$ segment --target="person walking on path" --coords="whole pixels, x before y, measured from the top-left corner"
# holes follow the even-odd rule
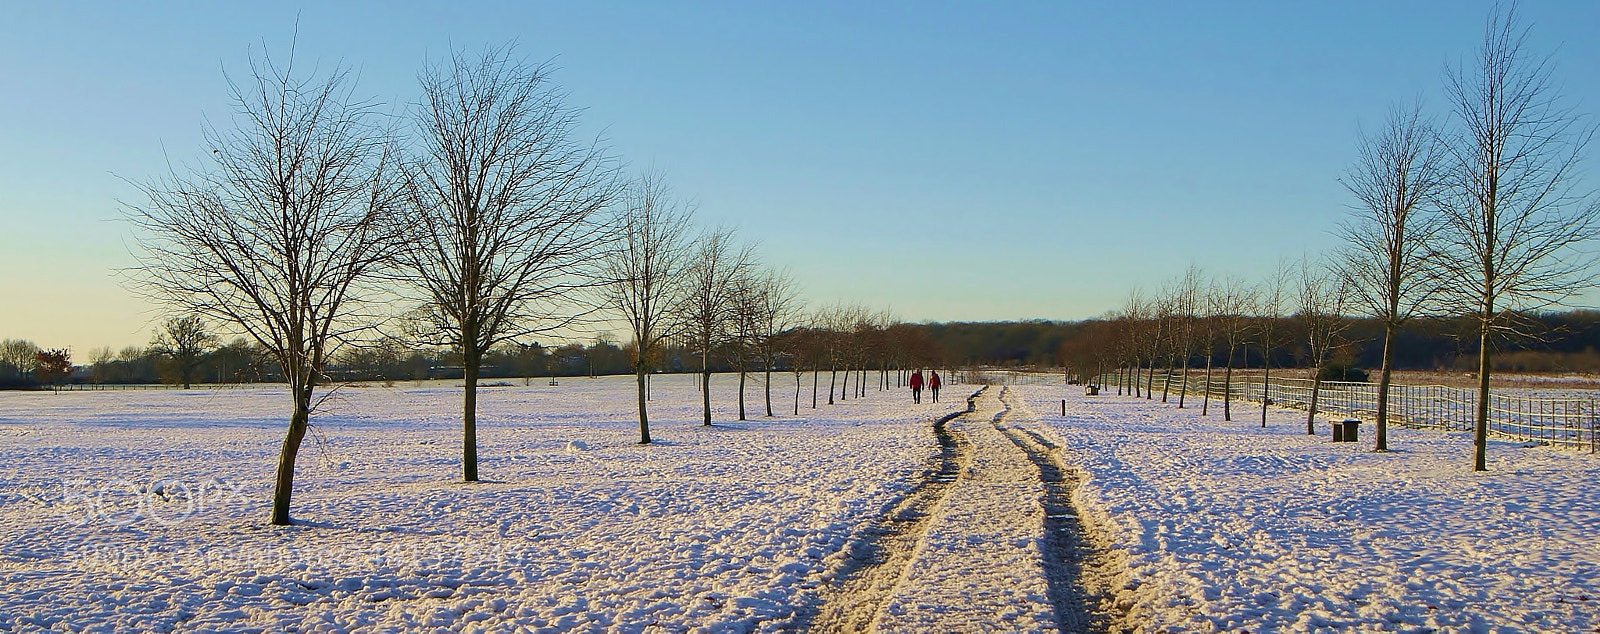
[[[920,404],[921,394],[924,383],[920,369],[913,372],[910,378],[909,384],[912,390],[914,403]]]
[[[942,383],[940,378],[936,371],[931,371],[927,384],[932,393],[932,401],[936,404],[938,401],[938,394]]]

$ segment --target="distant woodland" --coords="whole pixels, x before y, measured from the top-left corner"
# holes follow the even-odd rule
[[[1102,319],[1077,321],[963,322],[893,325],[909,334],[922,351],[914,362],[939,367],[993,366],[1049,370],[1065,366],[1075,351],[1091,347]],[[1600,373],[1600,311],[1585,310],[1528,317],[1542,328],[1542,334],[1502,342],[1494,359],[1498,371]],[[503,345],[485,356],[482,368],[484,378],[561,377],[633,373],[630,349],[603,338],[585,343]],[[346,351],[329,369],[334,380],[391,380],[460,379],[463,373],[460,355],[444,348],[410,348],[391,343]],[[1418,318],[1398,335],[1396,369],[1472,371],[1477,363],[1477,325],[1473,318]],[[91,351],[91,359],[74,367],[71,383],[141,384],[183,383],[182,371],[163,347]],[[282,380],[271,363],[243,340],[207,349],[190,374],[195,383],[237,383]],[[1380,363],[1382,324],[1370,319],[1353,319],[1334,361],[1341,366],[1372,369]],[[0,359],[0,386],[16,387],[37,385],[36,368],[27,363],[39,349],[29,342],[8,339],[6,347],[18,349],[11,359]],[[671,373],[697,371],[699,360],[689,346],[671,345],[666,349],[660,371]],[[1307,354],[1302,344],[1276,347],[1272,361],[1274,367],[1307,367]],[[1304,341],[1293,333],[1301,326],[1296,316],[1277,319],[1286,341]],[[1246,367],[1262,366],[1260,350],[1249,348],[1234,361]],[[718,371],[735,371],[735,364],[724,357],[713,364]],[[787,371],[794,367],[794,355],[787,355],[774,368]],[[1216,365],[1223,365],[1225,351],[1220,344],[1213,353]],[[867,369],[884,369],[869,357],[864,364]],[[906,366],[906,362],[889,362],[894,370]],[[1194,365],[1205,365],[1201,355]]]

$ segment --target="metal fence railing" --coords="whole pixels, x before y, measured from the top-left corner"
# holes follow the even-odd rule
[[[1530,395],[1489,394],[1488,430],[1493,436],[1585,449],[1592,453],[1600,451],[1600,399],[1579,397],[1543,398]],[[1209,383],[1203,373],[1191,372],[1187,382],[1178,374],[1167,375],[1158,370],[1152,378],[1149,370],[1121,369],[1096,378],[1106,389],[1131,388],[1135,374],[1140,378],[1139,391],[1151,384],[1155,393],[1184,391],[1191,398],[1203,398],[1209,393],[1214,406],[1231,392],[1231,400],[1261,402],[1264,398],[1274,405],[1309,410],[1314,382],[1304,378],[1274,377],[1266,384],[1258,377],[1235,377],[1231,385],[1225,385],[1222,374],[1214,371]],[[1476,389],[1431,385],[1391,385],[1389,396],[1389,422],[1407,427],[1470,431],[1475,426],[1478,398]],[[1318,412],[1369,420],[1376,418],[1378,384],[1323,381],[1317,397]]]

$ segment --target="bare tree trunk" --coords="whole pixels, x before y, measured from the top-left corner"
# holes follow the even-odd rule
[[[651,444],[646,403],[648,392],[648,372],[642,360],[636,364],[636,378],[638,389],[638,404],[640,437],[639,444]]]
[[[745,363],[742,358],[738,360],[740,366],[739,371],[738,404],[738,421],[746,421],[745,389],[747,373],[745,369]]]
[[[1261,428],[1265,429],[1267,421],[1268,409],[1270,402],[1269,394],[1270,392],[1270,371],[1271,367],[1270,356],[1270,349],[1264,349],[1264,373],[1262,393]]]
[[[1213,351],[1207,350],[1207,361],[1205,375],[1205,386],[1202,410],[1202,416],[1208,415],[1209,405],[1211,398],[1212,389]]]
[[[1319,369],[1313,367],[1313,384],[1306,427],[1307,435],[1315,435],[1314,418],[1318,410],[1318,405],[1320,389],[1322,382]]]
[[[820,371],[820,366],[813,369],[813,395],[811,406],[813,410],[817,409],[818,403],[818,382]]]
[[[296,385],[294,389],[294,407],[288,431],[281,449],[275,479],[270,524],[285,526],[293,524],[289,513],[294,477],[294,467],[299,449],[307,430],[309,417],[312,388],[307,385]]]
[[[1169,359],[1164,377],[1163,386],[1163,395],[1162,402],[1167,403],[1171,384],[1172,374],[1172,367],[1173,363],[1171,359]]]
[[[711,372],[709,366],[709,351],[702,351],[702,368],[701,377],[703,404],[703,426],[712,426],[709,390],[709,381],[711,377]]]
[[[1395,333],[1394,324],[1387,324],[1385,328],[1379,384],[1378,388],[1375,439],[1375,451],[1388,451],[1387,426],[1389,407],[1389,396],[1391,384],[1393,344]]]
[[[1185,407],[1185,400],[1188,384],[1188,380],[1190,372],[1190,365],[1189,367],[1190,358],[1186,353],[1182,363],[1182,376],[1177,407],[1181,409]]]
[[[1480,338],[1477,416],[1474,434],[1474,471],[1487,471],[1486,456],[1489,408],[1491,357],[1490,347],[1491,341],[1491,330],[1489,322],[1493,315],[1493,299],[1487,299],[1484,304]]]
[[[771,379],[772,375],[771,368],[772,364],[770,358],[766,363],[764,389],[765,395],[766,417],[774,417],[772,405],[771,386]]]
[[[846,364],[844,371],[844,380],[841,386],[840,393],[840,400],[846,400],[850,397],[846,396],[851,388],[850,381],[853,370]]]
[[[463,465],[464,481],[474,482],[479,481],[476,442],[476,421],[477,387],[481,354],[470,344],[465,347],[463,358],[464,362],[463,450]]]
[[[1225,375],[1224,394],[1224,417],[1225,421],[1231,421],[1231,379],[1234,357],[1237,350],[1231,346],[1229,348]]]
[[[830,380],[830,394],[828,402],[829,405],[833,405],[835,402],[834,394],[837,382],[838,368],[836,364],[831,371]]]

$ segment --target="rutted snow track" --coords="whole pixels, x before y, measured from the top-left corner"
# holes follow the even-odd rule
[[[1114,575],[1119,563],[1104,549],[1097,549],[1090,539],[1090,534],[1072,500],[1072,493],[1082,482],[1082,472],[1065,464],[1060,458],[1059,448],[1038,432],[1021,426],[1026,423],[1038,424],[1039,420],[1020,399],[1003,390],[999,397],[1007,408],[996,420],[996,426],[1011,442],[1024,451],[1037,468],[1045,490],[1041,503],[1045,511],[1044,530],[1044,566],[1049,583],[1050,595],[1062,632],[1103,632],[1112,629]]]
[[[970,397],[968,412],[950,419],[938,430],[945,448],[942,469],[893,508],[856,548],[851,566],[840,572],[809,628],[814,632],[1042,630],[1105,631],[1111,623],[1104,599],[1110,578],[1088,540],[1069,499],[1078,479],[1059,460],[1054,445],[1023,425],[1039,422],[1024,407],[1014,412],[1005,392],[987,388]]]
[[[879,609],[890,596],[927,528],[935,508],[956,481],[963,467],[970,460],[970,446],[965,437],[949,431],[948,422],[973,411],[981,389],[967,399],[967,411],[948,415],[935,422],[934,430],[941,447],[937,471],[930,471],[927,478],[895,505],[866,532],[865,539],[851,544],[844,567],[835,572],[835,582],[825,591],[821,608],[801,629],[822,633],[869,631]]]

